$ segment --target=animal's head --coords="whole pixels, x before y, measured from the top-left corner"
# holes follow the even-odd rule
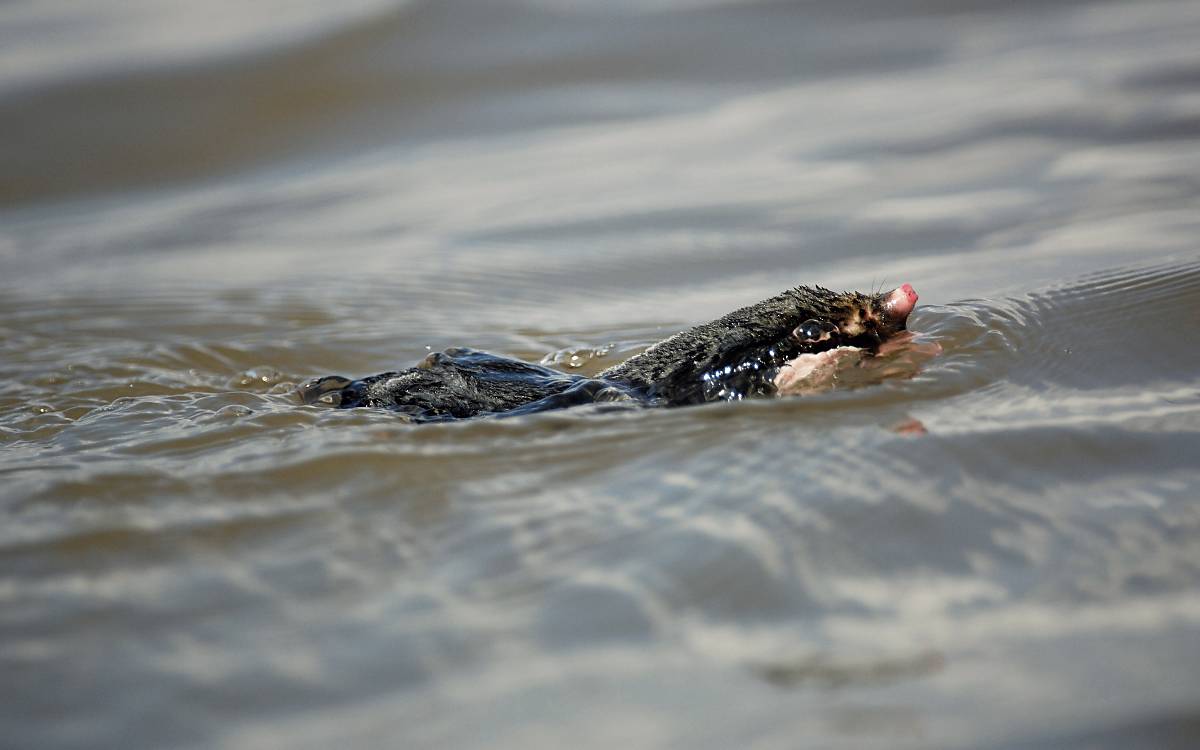
[[[815,353],[841,346],[852,346],[872,350],[905,328],[907,319],[919,297],[911,285],[905,284],[893,290],[875,295],[852,292],[836,293],[820,287],[812,288],[801,287],[794,291],[799,303],[793,318],[806,317],[792,329],[784,340],[776,342],[780,347],[796,353]]]
[[[840,347],[854,347],[873,353],[884,342],[905,330],[907,318],[915,306],[917,295],[910,284],[905,284],[893,290],[874,295],[855,292],[836,292],[820,287],[799,287],[755,306],[738,311],[717,322],[738,334],[727,339],[725,345],[717,347],[713,357],[703,365],[699,374],[704,400],[730,400],[773,392],[774,379],[780,368],[806,354],[818,354]]]

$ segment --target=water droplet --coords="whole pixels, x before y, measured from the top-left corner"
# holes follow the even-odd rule
[[[223,407],[216,412],[217,416],[223,418],[235,419],[251,415],[253,412],[250,408],[239,404],[232,404]]]

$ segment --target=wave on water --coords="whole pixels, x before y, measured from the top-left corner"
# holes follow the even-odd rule
[[[1192,739],[1200,693],[1200,545],[1200,319],[1196,56],[1200,6],[1186,2],[801,2],[494,0],[205,3],[186,8],[143,0],[0,3],[0,573],[0,744],[27,747],[735,747],[1125,747]],[[664,337],[799,284],[883,289],[882,278],[920,291],[907,343],[838,373],[837,387],[796,397],[667,409],[571,408],[510,418],[414,426],[383,410],[308,407],[295,395],[298,384],[332,372],[356,377],[411,366],[431,352],[464,345],[590,378]]]

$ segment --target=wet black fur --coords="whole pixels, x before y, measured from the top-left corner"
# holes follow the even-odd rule
[[[301,395],[308,403],[326,403],[344,408],[373,407],[398,411],[417,421],[438,421],[494,414],[517,414],[601,401],[634,400],[647,404],[674,406],[774,394],[773,377],[784,362],[798,355],[848,345],[874,349],[885,339],[904,328],[904,321],[891,321],[882,310],[884,296],[834,292],[820,287],[799,287],[671,337],[590,379],[536,365],[466,349],[452,349],[426,357],[416,368],[354,380],[333,376],[317,379],[301,387]],[[794,334],[795,329],[807,320],[829,321],[840,328],[831,338],[819,342],[803,341]],[[851,320],[862,320],[864,329],[852,337],[843,332]]]
[[[872,349],[903,326],[871,328],[856,337],[838,335],[817,345],[803,343],[792,336],[794,329],[806,320],[819,320],[841,326],[856,310],[878,310],[883,298],[849,292],[837,293],[821,287],[797,287],[754,305],[737,310],[717,320],[695,327],[655,344],[644,352],[601,373],[600,377],[627,383],[642,388],[668,405],[685,405],[718,399],[704,387],[703,375],[746,362],[763,362],[761,381],[786,361],[802,353],[823,351],[838,346],[849,345]],[[752,391],[743,395],[770,395],[774,390],[768,380],[751,386]]]

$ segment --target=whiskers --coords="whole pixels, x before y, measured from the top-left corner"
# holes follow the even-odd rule
[[[886,286],[888,277],[884,276],[877,288],[873,279],[870,287],[871,291],[870,297],[877,298],[882,295],[882,291]]]

